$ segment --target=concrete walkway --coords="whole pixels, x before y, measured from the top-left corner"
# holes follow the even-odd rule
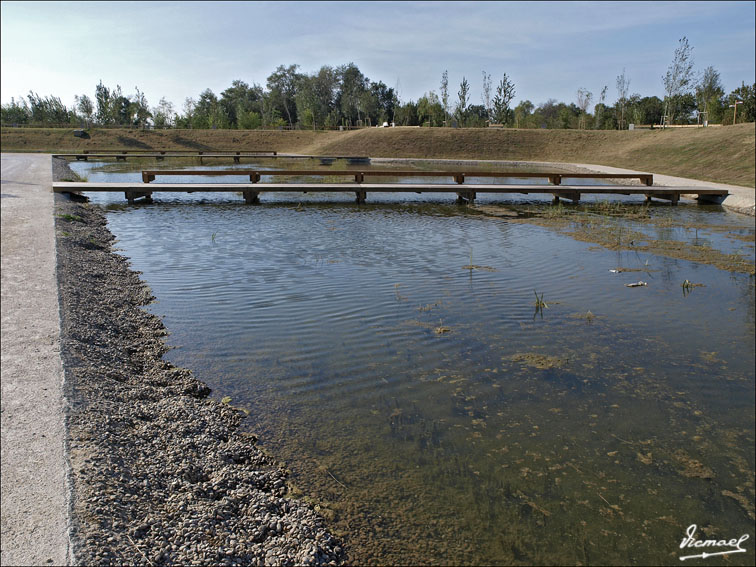
[[[649,172],[654,174],[654,186],[683,187],[708,187],[727,190],[730,194],[721,203],[724,207],[737,212],[754,216],[756,212],[756,189],[726,184],[683,178]],[[589,169],[601,173],[634,173],[633,170],[590,164],[572,164],[579,167]]]
[[[2,235],[0,247],[1,267],[1,325],[0,338],[1,389],[0,435],[1,453],[1,537],[0,565],[63,565],[68,563],[67,469],[64,450],[63,373],[59,350],[60,323],[57,286],[51,163],[50,155],[20,154],[2,154],[0,196]]]

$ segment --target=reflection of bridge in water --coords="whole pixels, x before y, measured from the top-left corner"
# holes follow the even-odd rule
[[[473,203],[479,193],[504,194],[552,194],[556,204],[561,197],[577,203],[583,194],[644,195],[647,199],[656,198],[670,201],[675,206],[682,194],[695,194],[700,199],[721,199],[728,194],[726,190],[702,187],[653,187],[653,175],[644,173],[622,174],[592,173],[561,173],[549,172],[533,173],[498,171],[466,171],[330,170],[234,170],[148,170],[142,171],[142,182],[101,183],[79,182],[57,182],[52,184],[55,192],[79,193],[88,191],[107,192],[124,192],[129,204],[142,197],[149,203],[154,192],[227,192],[242,193],[247,204],[258,204],[261,192],[337,192],[354,193],[358,204],[364,203],[368,192],[455,193],[459,203]],[[229,183],[150,183],[160,176],[248,176],[249,182]],[[434,182],[422,183],[366,183],[365,179],[372,177],[412,178],[423,177],[443,178],[450,177],[456,182],[446,184]],[[644,185],[562,185],[563,178],[576,179],[637,179]],[[351,177],[355,181],[339,182],[326,181],[318,183],[294,181],[281,183],[261,182],[263,177],[285,177]],[[542,178],[548,180],[548,184],[521,184],[469,183],[470,178]]]

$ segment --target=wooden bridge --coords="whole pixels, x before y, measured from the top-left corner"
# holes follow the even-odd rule
[[[202,164],[204,158],[233,158],[235,163],[240,163],[240,158],[279,157],[285,157],[289,159],[318,159],[322,165],[331,165],[337,160],[345,160],[348,165],[370,165],[370,156],[331,156],[293,155],[279,156],[278,152],[273,150],[224,151],[220,150],[205,151],[183,150],[123,150],[119,149],[111,150],[104,149],[93,152],[86,150],[79,152],[72,152],[53,154],[56,158],[74,159],[78,161],[86,161],[90,158],[101,159],[114,159],[118,161],[126,161],[128,157],[139,158],[154,158],[158,161],[162,161],[166,158],[185,158],[190,157],[199,158]]]
[[[256,157],[274,157],[278,155],[276,150],[224,151],[216,151],[170,150],[100,150],[90,153],[88,149],[80,152],[54,154],[53,158],[63,158],[74,159],[78,161],[88,161],[88,158],[110,159],[114,158],[118,161],[126,161],[128,157],[139,158],[155,158],[158,162],[168,158],[200,157],[200,164],[204,158],[233,158],[234,163],[240,163],[240,158],[245,157],[251,158]]]
[[[140,197],[151,203],[153,192],[226,192],[241,193],[248,204],[258,204],[261,192],[333,192],[354,193],[358,204],[365,203],[368,192],[455,193],[459,203],[473,203],[479,193],[506,194],[552,194],[555,204],[562,198],[578,202],[583,194],[599,194],[644,195],[649,201],[652,197],[670,201],[675,206],[682,194],[696,194],[700,197],[725,197],[728,191],[701,187],[653,187],[653,174],[626,174],[562,173],[552,172],[532,173],[495,171],[416,171],[370,170],[363,171],[285,170],[266,171],[261,170],[146,170],[142,172],[142,182],[119,183],[55,182],[52,189],[56,192],[80,193],[89,191],[122,192],[130,204]],[[249,178],[249,182],[229,183],[151,183],[158,175],[243,176]],[[326,177],[343,176],[354,177],[354,182],[329,182],[313,183],[293,182],[283,183],[259,182],[263,176],[297,176]],[[424,183],[365,183],[365,177],[452,177],[456,184]],[[562,178],[624,179],[633,178],[638,179],[646,186],[634,185],[562,185]],[[545,178],[551,184],[503,184],[465,183],[466,177],[513,178]]]

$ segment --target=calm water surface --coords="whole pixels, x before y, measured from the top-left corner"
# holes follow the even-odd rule
[[[372,195],[358,208],[347,195],[263,196],[262,206],[244,206],[240,196],[228,194],[156,194],[154,205],[123,206],[123,195],[91,194],[105,209],[118,246],[158,297],[149,310],[164,317],[174,349],[165,358],[188,368],[213,388],[213,395],[251,412],[244,426],[260,435],[262,445],[286,463],[294,483],[347,539],[353,563],[386,564],[679,564],[680,543],[689,524],[698,525],[700,537],[731,539],[749,532],[748,553],[707,559],[706,565],[752,564],[754,529],[754,277],[652,254],[609,251],[535,225],[482,216],[452,204],[450,195]],[[680,220],[680,226],[656,230],[654,237],[700,243],[753,259],[753,219],[698,206],[660,207],[651,212]],[[94,163],[71,165],[94,179],[122,180],[140,174]],[[705,284],[683,295],[683,280]],[[730,229],[695,231],[696,222]],[[534,290],[549,307],[536,312]],[[617,265],[645,271],[614,274]],[[646,280],[648,287],[628,288],[624,283]],[[528,200],[538,206],[548,197]]]

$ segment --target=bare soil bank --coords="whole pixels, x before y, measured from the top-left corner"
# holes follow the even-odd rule
[[[329,131],[148,130],[126,129],[92,129],[87,139],[75,138],[71,129],[1,128],[0,139],[3,151],[45,151],[56,152],[104,149],[163,150],[275,150],[279,152],[315,155],[361,155],[375,157],[540,161],[598,164],[749,187],[756,185],[756,129],[753,123],[718,128],[618,131],[416,128],[375,128],[343,132]]]

